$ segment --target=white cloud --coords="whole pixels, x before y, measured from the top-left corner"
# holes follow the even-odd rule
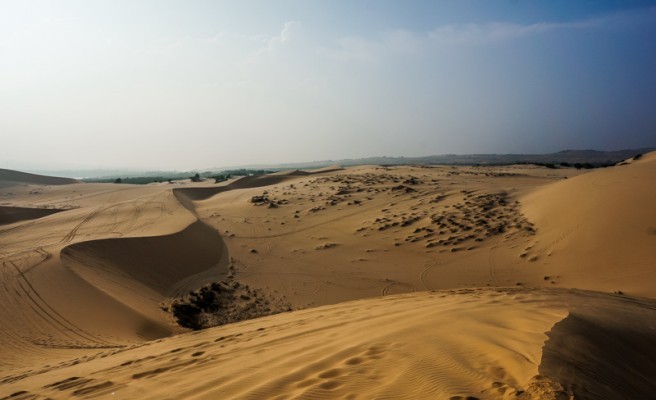
[[[291,21],[286,23],[285,23],[284,27],[280,34],[280,38],[283,43],[291,40],[294,35],[297,34],[301,27],[301,26],[300,22],[296,21]]]
[[[159,54],[176,54],[182,51],[208,51],[229,52],[234,55],[241,54],[241,59],[250,59],[263,52],[272,51],[289,43],[298,41],[301,34],[302,26],[300,22],[296,21],[290,21],[285,23],[281,31],[277,35],[263,34],[243,34],[232,32],[222,31],[210,37],[190,37],[164,38],[153,41],[147,51],[148,53]]]
[[[297,21],[290,21],[285,23],[283,28],[279,35],[272,37],[268,42],[268,51],[274,51],[278,47],[287,43],[291,42],[295,40],[300,36],[302,27],[301,23]]]

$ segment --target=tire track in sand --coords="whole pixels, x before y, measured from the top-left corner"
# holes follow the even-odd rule
[[[88,332],[80,328],[63,316],[45,301],[18,266],[13,261],[3,262],[5,267],[9,264],[16,270],[18,279],[17,280],[18,286],[32,303],[34,311],[51,325],[57,329],[65,333],[69,332],[80,337],[88,341],[102,346],[88,346],[91,348],[118,348],[123,346],[116,345],[103,340]]]

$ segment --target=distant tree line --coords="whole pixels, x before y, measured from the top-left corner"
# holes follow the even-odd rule
[[[120,183],[129,184],[141,184],[160,183],[168,181],[170,182],[172,180],[167,178],[159,176],[154,176],[150,177],[129,177],[107,178],[98,178],[84,179],[83,182],[94,183],[113,183],[122,184]]]
[[[93,183],[105,183],[128,184],[146,184],[167,182],[171,183],[175,181],[188,179],[194,182],[200,182],[206,179],[212,179],[217,183],[223,182],[237,176],[247,176],[262,175],[271,173],[274,171],[259,169],[236,169],[234,170],[226,170],[219,173],[213,172],[197,172],[190,176],[186,173],[176,173],[164,176],[150,176],[128,177],[115,177],[89,178],[83,180],[84,182]]]
[[[558,163],[556,162],[551,163],[535,162],[522,162],[517,164],[533,165],[540,166],[551,169],[565,168],[569,168],[573,167],[577,169],[585,169],[604,168],[614,166],[618,164],[609,160],[605,162],[593,163],[587,162],[581,163],[577,162],[577,163],[562,162]]]

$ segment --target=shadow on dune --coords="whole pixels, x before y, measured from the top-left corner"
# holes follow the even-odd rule
[[[163,296],[169,296],[180,283],[217,265],[221,259],[224,252],[224,243],[218,232],[198,220],[180,232],[163,236],[93,240],[70,245],[61,251],[61,260],[75,271],[86,268],[93,270],[96,276],[103,271],[107,274],[107,280],[117,276],[127,277]]]
[[[17,222],[37,219],[57,213],[66,210],[35,208],[16,207],[6,206],[0,206],[0,225],[11,224]]]
[[[103,310],[104,314],[119,310],[126,310],[112,317],[108,315],[106,324],[126,324],[124,316],[128,314],[132,315],[128,320],[130,327],[138,337],[148,340],[171,335],[170,322],[162,319],[162,302],[215,280],[227,271],[228,255],[225,244],[219,233],[201,220],[197,220],[180,232],[159,236],[101,239],[75,243],[64,248],[60,253],[62,264],[80,278],[87,282],[90,286],[108,296],[119,304],[111,310]],[[187,201],[182,203],[190,212],[195,213],[193,202]]]
[[[553,329],[547,333],[549,339],[545,344],[539,372],[569,389],[577,400],[608,399],[642,399],[653,398],[656,387],[656,326],[649,326],[656,317],[656,302],[649,300],[615,298],[619,301],[602,301],[594,306],[585,304],[574,308],[568,317],[554,325]]]

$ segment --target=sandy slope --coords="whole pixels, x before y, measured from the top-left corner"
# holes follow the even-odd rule
[[[29,202],[30,206],[47,204],[67,210],[43,218],[0,226],[0,256],[2,261],[0,301],[5,305],[0,311],[3,328],[0,332],[0,357],[4,371],[32,365],[46,359],[52,361],[86,353],[98,348],[120,348],[124,345],[169,335],[178,329],[173,322],[164,318],[155,301],[162,301],[169,293],[152,296],[152,292],[160,287],[148,283],[149,293],[130,275],[122,275],[111,269],[111,258],[105,259],[101,252],[95,262],[83,267],[74,261],[84,257],[86,250],[97,248],[96,241],[118,244],[116,257],[131,257],[126,247],[133,247],[132,255],[146,256],[139,241],[146,245],[153,240],[148,237],[162,237],[162,244],[167,245],[166,236],[177,234],[175,243],[189,243],[202,234],[193,224],[195,218],[181,206],[172,194],[159,188],[78,184],[67,186],[11,187],[8,193],[18,193],[15,203],[22,204]],[[191,273],[212,267],[220,260],[220,246],[212,261],[194,265]],[[155,264],[160,259],[138,266],[156,276],[163,266]],[[92,267],[100,265],[106,268],[89,273]],[[150,251],[158,254],[164,246],[158,246]],[[151,303],[142,302],[143,296],[150,296]],[[190,282],[189,288],[194,288],[197,282]],[[130,287],[137,290],[128,295]],[[129,241],[122,247],[121,241]],[[20,197],[21,190],[27,194]],[[37,190],[39,194],[28,194]]]
[[[530,168],[481,169],[475,168],[398,168],[360,167],[316,177],[299,177],[265,187],[224,192],[195,204],[199,215],[223,234],[238,275],[247,283],[284,293],[299,307],[309,306],[385,294],[463,286],[514,285],[518,278],[515,272],[506,273],[503,261],[497,271],[492,251],[497,242],[528,240],[532,234],[522,229],[528,226],[513,198],[522,191],[559,178],[542,169]],[[271,209],[266,202],[260,205],[249,202],[252,197],[266,195],[279,206]],[[502,233],[491,231],[502,224],[514,224]],[[481,217],[488,205],[493,216]],[[539,284],[543,279],[533,274],[533,284]],[[512,264],[521,262],[513,253]],[[523,224],[521,229],[513,227],[515,223]],[[577,173],[570,170],[555,173]]]
[[[5,379],[0,391],[16,399],[69,398],[77,396],[87,398],[145,399],[180,398],[199,399],[326,398],[549,399],[569,399],[572,394],[578,399],[648,398],[654,393],[651,378],[656,370],[653,342],[656,338],[656,302],[597,293],[558,289],[529,290],[523,289],[493,290],[488,289],[420,293],[357,301],[268,317],[174,337],[119,351],[107,351],[85,359],[77,359]],[[609,368],[609,362],[617,363],[620,368]]]
[[[559,275],[562,285],[606,291],[619,291],[652,298],[656,297],[656,190],[656,153],[652,153],[627,165],[595,171],[576,178],[546,186],[521,199],[527,217],[539,227],[539,234],[523,253],[527,259],[533,259],[539,267],[549,271],[549,275]]]
[[[532,166],[488,167],[381,167],[331,168],[313,173],[298,171],[238,179],[216,185],[210,182],[138,186],[107,184],[54,184],[50,181],[4,182],[0,190],[0,206],[28,217],[8,219],[0,227],[0,367],[0,393],[7,395],[23,390],[54,398],[110,396],[112,392],[129,398],[232,397],[376,398],[472,396],[486,398],[528,396],[563,385],[572,388],[579,398],[612,398],[623,392],[639,397],[654,388],[644,378],[655,370],[643,355],[653,355],[651,301],[567,291],[522,291],[521,287],[577,287],[656,298],[654,272],[655,188],[656,154],[626,165],[591,172],[568,169],[551,170]],[[298,309],[325,305],[329,307],[282,314],[201,333],[160,340],[183,331],[167,311],[172,298],[217,280],[248,287],[266,296],[244,302],[278,298]],[[429,290],[516,286],[518,291],[423,294],[341,304],[345,301]],[[630,369],[626,360],[606,347],[619,341],[634,363]],[[594,386],[594,375],[624,383],[613,386]],[[609,360],[623,367],[610,374],[599,368]],[[547,374],[553,384],[532,377]],[[630,370],[636,382],[621,374]]]

